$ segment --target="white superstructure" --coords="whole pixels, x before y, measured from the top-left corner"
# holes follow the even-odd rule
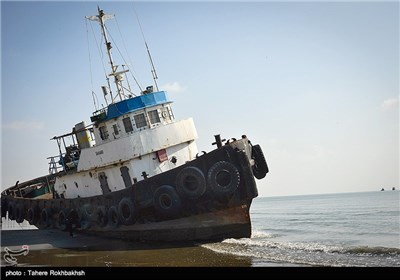
[[[87,126],[82,122],[75,125],[72,132],[61,136],[54,137],[59,147],[59,155],[50,158],[50,173],[57,173],[54,191],[56,197],[69,198],[86,197],[105,194],[126,188],[139,181],[169,170],[194,159],[197,153],[195,141],[197,133],[192,119],[180,120],[175,120],[169,99],[165,91],[154,91],[152,86],[147,87],[139,96],[132,96],[131,92],[126,94],[127,87],[123,86],[124,74],[130,70],[117,71],[118,67],[112,59],[111,44],[108,39],[104,22],[114,16],[105,14],[99,8],[99,15],[86,18],[100,23],[112,71],[109,76],[114,78],[117,94],[113,96],[110,87],[103,87],[104,96],[109,95],[109,106],[95,112],[91,118],[92,125]],[[72,138],[72,144],[66,144],[66,138]]]

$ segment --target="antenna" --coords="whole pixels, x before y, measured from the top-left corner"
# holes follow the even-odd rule
[[[148,45],[146,41],[142,27],[137,13],[136,12],[135,8],[133,7],[134,12],[139,25],[140,30],[142,35],[143,40],[145,44],[148,55],[152,70],[151,71],[152,75],[157,91],[159,91],[158,85],[156,80],[158,79],[158,78],[154,64],[152,59]]]
[[[157,81],[158,77],[156,71],[151,55],[146,41],[145,42],[145,43],[148,54],[152,69],[151,71],[152,73],[153,78],[157,91],[159,91],[158,85],[156,79]]]

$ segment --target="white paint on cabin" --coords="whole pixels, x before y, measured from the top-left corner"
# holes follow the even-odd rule
[[[128,113],[113,119],[101,122],[94,126],[94,132],[96,144],[86,148],[81,149],[77,171],[57,177],[54,188],[58,195],[65,198],[90,197],[120,190],[144,179],[144,173],[149,177],[172,169],[194,159],[198,152],[196,144],[197,133],[192,118],[179,121],[174,121],[170,105],[163,104]],[[128,173],[129,179],[122,177],[123,171]]]

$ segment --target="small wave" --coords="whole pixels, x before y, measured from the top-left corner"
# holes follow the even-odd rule
[[[400,249],[398,248],[379,247],[359,246],[360,247],[347,248],[342,251],[343,253],[358,254],[374,255],[383,256],[400,256]]]
[[[252,230],[252,234],[251,238],[271,238],[276,237],[276,235],[269,233],[266,232],[261,230],[254,229]]]
[[[295,251],[318,252],[330,253],[359,254],[373,255],[386,256],[400,256],[400,248],[376,247],[363,246],[353,247],[347,247],[342,245],[338,245],[317,243],[307,242],[309,243],[301,242],[275,241],[266,239],[258,240],[252,237],[253,238],[231,239],[227,239],[221,242],[223,243],[230,244],[240,244],[249,247],[255,247],[274,248],[285,249]],[[260,233],[263,234],[268,238],[274,237],[273,234]]]
[[[311,265],[320,266],[329,265],[331,266],[335,264],[322,263],[319,258],[315,258],[314,259],[315,255],[305,254],[294,251],[286,250],[281,248],[277,245],[272,245],[268,248],[255,246],[247,246],[244,244],[251,244],[250,239],[238,239],[240,240],[232,239],[227,239],[220,243],[203,244],[202,247],[203,247],[218,253],[234,255],[242,257],[249,257],[261,260],[261,261],[257,262],[262,264],[264,260],[268,262],[277,262],[279,263]]]
[[[257,259],[297,264],[301,264],[323,266],[400,266],[400,249],[395,248],[375,247],[362,246],[356,247],[350,247],[342,245],[332,244],[324,244],[315,242],[294,242],[274,240],[269,233],[262,232],[256,232],[255,236],[262,235],[267,238],[257,238],[227,239],[219,243],[210,243],[201,246],[216,252],[241,256],[252,257]]]
[[[266,239],[259,240],[252,238],[246,238],[236,239],[230,238],[232,239],[226,239],[222,241],[222,243],[229,244],[239,244],[248,247],[270,248],[273,249],[275,248],[291,250],[313,252],[324,252],[328,253],[341,252],[344,247],[332,245],[328,245],[317,243],[288,242],[283,241],[279,241],[265,240]],[[273,236],[272,234],[268,236]]]

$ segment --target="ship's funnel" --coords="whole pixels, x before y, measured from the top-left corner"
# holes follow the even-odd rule
[[[88,129],[85,129],[86,126],[84,121],[75,125],[76,136],[80,149],[89,148],[91,147],[91,142],[92,140],[90,135]]]

